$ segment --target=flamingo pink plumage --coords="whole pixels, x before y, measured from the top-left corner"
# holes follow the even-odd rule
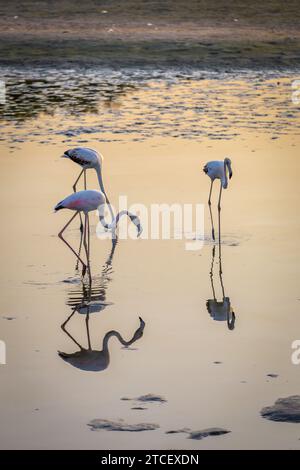
[[[68,209],[76,212],[59,233],[58,236],[67,244],[83,267],[83,274],[86,270],[86,265],[81,258],[63,237],[63,233],[75,217],[82,212],[85,214],[85,224],[84,239],[83,241],[86,252],[87,260],[89,264],[89,240],[87,246],[86,235],[87,230],[89,235],[89,220],[88,213],[98,209],[100,222],[108,230],[112,230],[114,234],[120,219],[123,215],[127,215],[137,228],[138,236],[142,233],[142,228],[139,217],[126,210],[119,212],[116,217],[114,217],[111,223],[106,223],[104,216],[104,211],[106,200],[105,196],[102,191],[96,190],[83,190],[71,194],[57,204],[54,209],[56,212],[62,209]]]

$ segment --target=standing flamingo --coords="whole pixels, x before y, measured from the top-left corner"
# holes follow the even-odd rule
[[[229,174],[229,180],[232,176],[231,160],[229,158],[225,158],[224,161],[210,161],[204,166],[203,171],[211,178],[211,183],[208,202],[210,213],[211,222],[212,228],[212,237],[215,241],[215,234],[212,214],[211,207],[211,198],[213,183],[215,179],[220,179],[220,188],[218,204],[218,209],[219,231],[219,245],[221,241],[220,221],[221,201],[222,188],[227,189],[228,184],[227,170]]]
[[[139,217],[126,210],[123,210],[114,217],[111,223],[107,223],[104,218],[104,208],[106,200],[104,193],[102,191],[94,190],[81,190],[83,191],[76,192],[70,195],[56,205],[54,209],[56,212],[62,209],[69,209],[76,212],[58,234],[59,238],[69,247],[83,267],[83,276],[85,273],[88,265],[89,267],[89,248],[90,244],[89,240],[90,234],[89,219],[88,212],[98,210],[101,224],[108,230],[112,230],[115,238],[115,232],[120,219],[123,215],[127,215],[136,226],[138,232],[137,236],[141,235],[142,229]],[[79,215],[82,211],[85,216],[85,220],[83,242],[86,253],[87,265],[85,264],[80,256],[63,237],[63,233],[77,215]],[[88,243],[87,240],[87,233],[88,235]]]
[[[87,189],[86,184],[86,169],[95,169],[98,179],[100,189],[105,196],[107,205],[108,204],[112,219],[114,218],[114,214],[104,188],[102,176],[102,170],[103,156],[95,150],[93,149],[82,147],[66,150],[62,156],[64,158],[68,158],[82,167],[82,171],[80,173],[73,186],[74,193],[76,191],[76,186],[83,173],[84,175],[84,189]]]

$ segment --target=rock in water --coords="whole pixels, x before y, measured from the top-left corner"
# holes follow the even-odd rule
[[[209,428],[198,431],[194,431],[190,432],[189,439],[200,440],[206,437],[213,436],[217,436],[229,433],[232,432],[225,429],[219,428],[213,427],[215,428]]]
[[[104,429],[110,431],[118,431],[137,432],[154,430],[159,428],[159,424],[146,423],[132,424],[128,424],[121,420],[119,421],[112,421],[104,419],[94,419],[88,424],[94,432],[95,431]]]
[[[289,397],[277,399],[274,405],[265,407],[261,410],[261,414],[264,418],[269,420],[283,422],[300,423],[300,395],[295,395]]]

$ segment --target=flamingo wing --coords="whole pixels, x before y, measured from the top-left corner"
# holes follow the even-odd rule
[[[102,158],[95,150],[87,148],[82,147],[78,147],[78,148],[69,149],[64,153],[63,157],[69,158],[69,159],[83,167],[88,166],[94,166],[97,162],[101,162]]]
[[[82,190],[84,191],[79,191],[70,195],[61,201],[56,205],[54,210],[57,211],[61,209],[68,209],[78,211],[88,212],[97,209],[101,204],[105,203],[105,197],[101,191],[95,190]]]

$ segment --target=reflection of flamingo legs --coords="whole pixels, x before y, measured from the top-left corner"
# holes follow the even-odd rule
[[[66,326],[71,319],[75,313],[77,309],[77,307],[75,307],[70,315],[61,326],[61,328],[67,335],[80,349],[80,350],[84,350],[86,349],[82,346],[80,344],[71,334],[67,331]],[[89,312],[88,314],[87,312],[85,321],[86,325],[87,335],[88,345],[88,349],[91,350],[91,344],[89,326]]]
[[[220,284],[222,291],[222,300],[220,301],[217,300],[215,288],[214,283],[214,270],[215,252],[216,246],[214,245],[212,249],[212,256],[210,272],[210,277],[213,299],[208,299],[206,304],[208,312],[214,320],[222,321],[226,320],[228,329],[233,330],[235,326],[235,314],[231,306],[230,298],[226,297],[222,274],[221,245],[219,241],[219,276]]]
[[[74,343],[82,350],[84,349],[66,329],[66,326],[67,324],[73,316],[75,314],[77,307],[75,307],[72,311],[71,315],[65,320],[61,326],[61,328]]]
[[[215,246],[214,244],[212,251],[212,259],[210,272],[210,276],[211,284],[213,295],[214,300],[216,301],[215,288],[214,289],[213,272],[214,267],[215,251]]]
[[[91,350],[91,342],[90,338],[89,323],[89,313],[87,313],[86,318],[86,325],[87,335],[88,345],[88,349]]]

